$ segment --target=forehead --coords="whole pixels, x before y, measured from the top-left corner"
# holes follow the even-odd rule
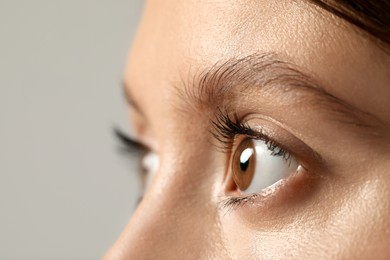
[[[144,15],[136,42],[133,47],[132,58],[138,62],[143,61],[145,66],[153,69],[154,73],[159,72],[167,76],[164,70],[186,70],[190,64],[196,64],[200,66],[213,64],[225,58],[244,56],[257,52],[283,52],[287,55],[298,57],[303,48],[308,60],[310,51],[304,42],[310,41],[316,43],[322,42],[321,38],[335,35],[328,32],[322,24],[328,22],[304,2],[290,1],[212,1],[208,0],[198,1],[168,1],[148,1],[146,5]]]
[[[353,82],[355,75],[347,75],[355,71],[364,71],[370,59],[375,60],[384,55],[374,50],[369,53],[371,43],[353,30],[344,22],[304,1],[228,0],[223,1],[211,0],[192,1],[180,0],[152,0],[147,2],[136,40],[133,45],[125,78],[132,87],[131,91],[140,104],[154,104],[144,110],[151,110],[156,107],[159,114],[167,101],[161,97],[173,97],[173,86],[177,87],[177,83],[197,72],[225,60],[242,57],[256,53],[276,53],[286,60],[306,69],[310,73],[314,74],[328,86],[357,86],[366,84],[360,78]],[[327,90],[343,97],[348,101],[350,94],[336,88]],[[339,77],[341,63],[345,68],[345,77]],[[362,53],[368,54],[362,57]],[[368,95],[362,94],[362,98]]]

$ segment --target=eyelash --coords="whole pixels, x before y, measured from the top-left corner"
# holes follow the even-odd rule
[[[116,138],[121,144],[120,148],[122,153],[123,151],[125,154],[129,154],[133,156],[137,156],[137,159],[141,160],[142,156],[144,156],[149,150],[146,146],[139,142],[135,139],[124,133],[124,132],[117,128],[113,128],[113,133]],[[141,195],[138,196],[137,203],[138,205],[142,201],[143,197],[142,193]],[[143,174],[142,168],[140,168],[140,174]]]
[[[255,130],[246,123],[241,122],[237,114],[233,114],[233,118],[226,112],[222,112],[220,109],[219,112],[216,116],[216,120],[211,121],[214,129],[213,136],[217,139],[219,143],[223,144],[222,148],[224,152],[231,152],[235,140],[237,135],[242,135],[254,140],[259,140],[264,141],[267,146],[268,150],[271,151],[271,155],[276,156],[280,156],[288,162],[292,161],[291,160],[291,153],[289,152],[280,145],[265,134],[260,130]]]
[[[255,130],[246,123],[240,121],[238,115],[233,113],[232,118],[227,111],[218,110],[220,111],[216,115],[216,119],[211,121],[213,127],[215,131],[211,132],[219,143],[223,145],[221,148],[223,152],[227,152],[231,154],[235,140],[238,135],[243,135],[250,139],[264,141],[269,151],[271,151],[271,155],[281,157],[289,164],[291,163],[292,157],[291,153],[289,152],[276,142],[260,130]],[[248,202],[253,201],[260,194],[253,194],[248,196],[238,196],[230,197],[222,201],[221,206],[226,209],[234,209],[244,205]]]
[[[135,139],[129,136],[119,129],[114,127],[113,131],[114,135],[119,141],[122,145],[122,151],[132,154],[144,154],[149,149]]]

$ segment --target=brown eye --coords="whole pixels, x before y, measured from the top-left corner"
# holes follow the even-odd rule
[[[232,167],[233,179],[237,186],[241,191],[245,191],[249,187],[251,183],[255,173],[256,161],[256,153],[254,143],[254,141],[250,139],[245,139],[247,140],[242,141],[235,151],[233,156]]]
[[[238,189],[245,194],[258,193],[267,188],[286,178],[300,169],[299,163],[288,153],[278,146],[270,141],[267,143],[262,140],[256,140],[248,138],[242,140],[234,150],[231,165],[232,177]]]

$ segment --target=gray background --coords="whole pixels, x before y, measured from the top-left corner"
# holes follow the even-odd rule
[[[112,135],[111,127],[116,124],[128,130],[125,105],[120,88],[121,78],[128,50],[140,12],[142,3],[138,0],[117,0],[113,1],[81,0],[56,1],[50,0],[0,0],[0,259],[99,259],[119,234],[134,209],[139,187],[134,171],[134,163],[118,153],[118,144]]]

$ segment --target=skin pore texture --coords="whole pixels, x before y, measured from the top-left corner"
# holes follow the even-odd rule
[[[125,75],[126,92],[131,103],[130,117],[137,140],[159,156],[159,167],[138,208],[120,237],[106,255],[104,259],[385,259],[390,257],[390,187],[390,55],[370,36],[337,17],[305,1],[220,0],[148,0],[138,33],[131,50]],[[251,131],[244,131],[223,145],[228,149],[221,149],[221,139],[212,123],[224,121],[218,115],[229,112],[228,118],[237,120],[266,136],[288,152],[303,167],[272,187],[239,204],[225,203],[227,198],[243,196],[232,181],[232,160],[235,149],[246,136],[254,137]]]

